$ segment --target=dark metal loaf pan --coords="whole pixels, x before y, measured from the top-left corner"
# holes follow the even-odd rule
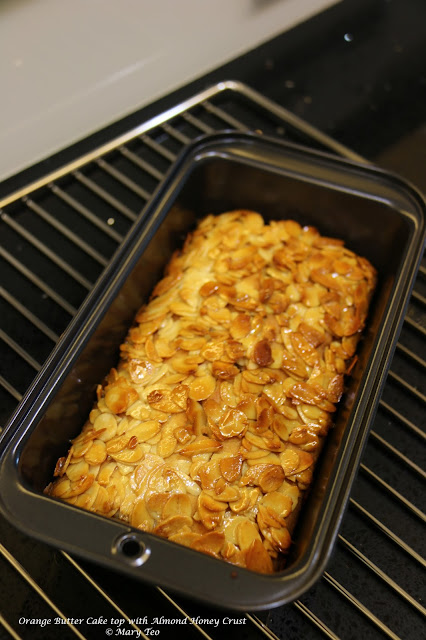
[[[1,509],[13,525],[46,542],[129,575],[220,606],[253,610],[279,605],[296,598],[319,578],[329,558],[378,401],[421,255],[424,239],[424,200],[411,186],[391,174],[313,151],[247,134],[223,133],[198,140],[184,151],[120,250],[83,305],[19,407],[2,436],[0,475]],[[69,439],[78,435],[92,405],[95,387],[118,360],[118,350],[137,309],[146,300],[172,254],[198,219],[210,212],[218,213],[235,208],[257,209],[266,220],[288,218],[317,227],[321,233],[342,238],[350,248],[369,259],[378,270],[379,280],[363,339],[359,345],[359,360],[347,387],[315,473],[313,486],[299,519],[287,568],[276,575],[256,574],[127,526],[123,523],[98,516],[43,495],[43,488],[50,482],[56,459],[67,451]]]

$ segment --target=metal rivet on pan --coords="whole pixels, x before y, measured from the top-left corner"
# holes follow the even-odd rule
[[[113,553],[120,556],[125,562],[134,566],[139,566],[145,563],[150,555],[150,549],[134,534],[127,533],[118,537],[113,543],[112,548]]]

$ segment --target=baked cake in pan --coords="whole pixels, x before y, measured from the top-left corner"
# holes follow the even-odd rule
[[[135,527],[252,570],[267,573],[281,569],[291,542],[291,535],[321,448],[343,390],[344,380],[356,361],[356,349],[375,284],[376,271],[368,261],[346,248],[341,240],[321,236],[317,230],[291,220],[264,222],[259,213],[242,210],[206,217],[188,237],[182,250],[173,256],[162,279],[155,288],[148,304],[140,309],[122,347],[120,362],[97,390],[97,400],[80,435],[73,440],[67,455],[57,461],[54,480],[46,489],[46,493],[93,512],[125,521]]]

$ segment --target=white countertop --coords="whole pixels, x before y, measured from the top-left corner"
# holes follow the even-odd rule
[[[164,95],[284,31],[338,1],[330,0],[0,0],[0,179],[4,179]]]

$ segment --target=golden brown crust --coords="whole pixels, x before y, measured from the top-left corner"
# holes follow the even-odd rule
[[[256,571],[271,572],[291,545],[289,526],[310,483],[315,462],[343,389],[343,375],[350,370],[375,282],[375,271],[368,261],[345,248],[341,241],[320,236],[313,227],[303,228],[294,221],[264,223],[260,215],[249,211],[235,211],[205,218],[170,262],[165,276],[157,285],[148,304],[140,310],[121,350],[121,361],[98,391],[98,399],[81,434],[73,442],[67,456],[59,460],[55,470],[56,479],[47,489],[49,494],[86,509],[130,522],[132,526]]]

